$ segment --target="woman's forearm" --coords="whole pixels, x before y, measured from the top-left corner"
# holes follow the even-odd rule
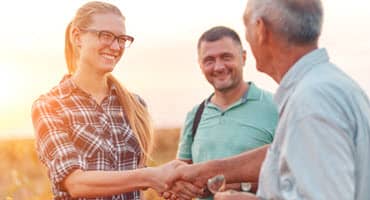
[[[150,187],[154,184],[152,178],[152,168],[143,168],[141,169],[132,170],[126,171],[87,171],[77,170],[71,173],[63,182],[64,187],[72,197],[91,197],[110,196],[116,194],[124,193],[137,190],[144,189]]]

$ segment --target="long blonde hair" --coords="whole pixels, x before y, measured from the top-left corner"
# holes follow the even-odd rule
[[[140,145],[142,153],[140,161],[140,164],[144,164],[149,157],[151,151],[153,138],[153,129],[150,116],[146,108],[135,95],[130,92],[111,74],[108,75],[108,80],[117,87],[117,94],[125,115],[125,119],[131,128]],[[92,17],[94,14],[113,13],[121,16],[123,20],[125,19],[120,10],[115,6],[111,4],[103,2],[94,1],[85,4],[78,10],[74,18],[67,27],[65,34],[65,57],[69,73],[71,74],[75,73],[77,60],[79,56],[79,53],[71,40],[71,32],[74,27],[87,28],[92,22]]]

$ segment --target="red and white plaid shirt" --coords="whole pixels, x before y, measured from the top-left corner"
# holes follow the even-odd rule
[[[34,102],[32,110],[32,118],[34,127],[36,131],[36,147],[40,160],[45,164],[48,169],[48,174],[52,184],[54,199],[58,200],[60,199],[67,200],[72,199],[68,193],[61,188],[61,181],[75,169],[90,170],[115,171],[130,170],[138,168],[141,150],[137,140],[125,119],[123,109],[119,102],[115,87],[111,83],[110,88],[109,96],[103,100],[100,106],[89,94],[82,90],[71,80],[70,76],[65,76],[58,86],[54,88],[48,93],[40,97]],[[101,198],[94,198],[92,199],[140,200],[140,191],[133,192]]]

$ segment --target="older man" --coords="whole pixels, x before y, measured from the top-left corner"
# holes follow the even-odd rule
[[[218,200],[233,199],[352,199],[360,200],[370,199],[370,106],[369,99],[356,83],[330,61],[326,49],[318,49],[318,41],[321,31],[323,14],[321,0],[249,0],[244,15],[244,22],[246,29],[246,38],[250,45],[255,58],[258,70],[267,74],[280,84],[274,98],[279,110],[279,121],[276,131],[274,140],[270,147],[266,146],[231,158],[203,163],[193,167],[187,166],[181,167],[173,179],[180,178],[195,181],[199,186],[209,177],[222,172],[228,181],[245,181],[256,178],[257,169],[261,164],[266,151],[267,153],[259,177],[259,188],[256,196],[246,193],[229,192],[219,193],[214,198]]]

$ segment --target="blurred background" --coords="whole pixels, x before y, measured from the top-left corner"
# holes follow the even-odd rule
[[[242,16],[247,0],[204,0],[200,1],[192,0],[183,1],[175,0],[112,0],[107,2],[113,3],[119,7],[126,17],[127,33],[135,37],[135,42],[126,52],[114,73],[127,88],[143,97],[147,102],[155,124],[158,144],[151,165],[157,165],[175,158],[179,133],[187,112],[211,93],[212,89],[202,75],[197,62],[196,44],[200,35],[209,28],[219,25],[229,26],[238,32],[247,51],[247,62],[244,73],[246,80],[252,81],[268,91],[275,92],[277,84],[266,75],[256,71],[255,62],[248,45],[245,41]],[[30,115],[31,103],[41,94],[46,92],[56,85],[67,71],[64,59],[64,31],[76,11],[87,0],[72,0],[58,1],[36,0],[31,1],[14,0],[4,2],[0,9],[0,23],[2,27],[0,34],[0,179],[0,199],[50,199],[50,189],[45,175],[45,171],[40,165],[34,151],[33,130]],[[323,0],[325,13],[323,31],[319,45],[328,49],[331,60],[358,82],[361,87],[370,95],[370,63],[368,59],[370,52],[370,2],[363,0],[343,1]],[[155,199],[154,195],[148,199]]]

